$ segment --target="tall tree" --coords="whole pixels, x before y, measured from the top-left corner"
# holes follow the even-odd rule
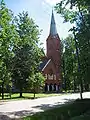
[[[70,34],[67,38],[66,37],[63,43],[64,45],[63,60],[63,73],[64,85],[65,83],[64,88],[66,90],[74,90],[74,92],[75,92],[78,85],[77,75],[78,77],[77,70],[77,63],[76,54],[75,43],[73,35]]]
[[[0,83],[2,87],[2,100],[4,97],[4,87],[6,87],[6,84],[9,83],[10,78],[11,74],[9,70],[9,67],[10,59],[13,55],[13,50],[12,52],[13,46],[17,41],[18,39],[18,35],[16,31],[15,26],[13,23],[13,15],[11,11],[11,10],[8,9],[5,4],[3,0],[2,0],[0,4]]]
[[[90,27],[90,21],[89,23],[90,15],[90,2],[87,0],[70,0],[72,1],[66,0],[62,0],[61,2],[56,5],[56,9],[58,13],[59,13],[64,17],[64,21],[66,22],[70,21],[68,22],[74,23],[75,26],[70,30],[73,32],[76,45],[76,51],[78,63],[78,76],[80,83],[81,89],[81,93],[82,93],[83,87],[83,83],[84,85],[90,83],[89,78],[90,77],[88,73],[89,73],[90,69],[90,53],[89,55],[90,51],[90,33],[89,35]],[[82,94],[81,94],[81,98],[82,98]]]
[[[43,54],[41,47],[40,49],[38,45],[39,39],[39,32],[37,24],[36,26],[33,20],[29,18],[28,13],[22,12],[24,13],[20,13],[18,17],[16,17],[16,19],[17,31],[20,37],[20,39],[17,46],[13,49],[16,49],[14,50],[15,56],[13,57],[12,64],[13,73],[12,78],[16,81],[14,82],[16,87],[17,87],[20,92],[20,97],[22,97],[22,93],[28,83],[28,81],[27,81],[29,77],[30,76],[31,76],[34,71],[35,74],[38,70],[37,71],[40,62],[40,58]]]

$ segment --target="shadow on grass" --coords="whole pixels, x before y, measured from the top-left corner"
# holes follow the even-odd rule
[[[77,100],[70,104],[66,102],[67,103],[56,108],[54,108],[50,110],[48,110],[44,112],[35,114],[36,115],[30,116],[23,118],[23,120],[82,120],[80,119],[70,119],[76,116],[80,116],[84,114],[89,110],[90,110],[90,99],[85,99],[83,100]],[[42,109],[44,109],[49,106],[51,106],[49,104],[47,105],[41,104],[43,105],[37,106],[36,106],[33,108],[38,107]]]
[[[39,109],[44,111],[48,109],[53,109],[51,108],[59,107],[63,106],[67,104],[71,104],[76,100],[72,99],[64,99],[62,103],[62,101],[54,103],[55,104],[42,104],[37,106],[33,106],[32,108]]]
[[[20,120],[20,118],[26,116],[31,115],[36,113],[31,110],[23,110],[21,111],[17,111],[4,113],[2,115],[2,112],[0,112],[0,120],[18,120],[16,119]],[[8,115],[5,115],[6,114]]]
[[[11,118],[7,115],[0,115],[0,120],[16,120]]]
[[[36,112],[32,110],[22,110],[20,111],[8,112],[4,113],[0,112],[0,120],[21,120],[21,118],[27,116],[35,114]]]

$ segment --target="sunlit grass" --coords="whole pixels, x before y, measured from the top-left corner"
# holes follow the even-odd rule
[[[11,94],[11,98],[9,93],[5,93],[4,96],[4,100],[17,100],[30,99],[34,99],[34,94],[32,93],[23,93],[22,95],[23,97],[22,98],[18,97],[20,96],[19,93],[17,93]],[[35,98],[40,98],[54,96],[59,96],[63,94],[58,93],[45,93],[47,94],[43,93],[37,93],[39,94],[35,94]],[[2,99],[0,95],[0,101]]]

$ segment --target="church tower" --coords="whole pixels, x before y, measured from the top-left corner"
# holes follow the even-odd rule
[[[59,36],[57,32],[56,25],[54,17],[54,14],[52,10],[51,22],[50,27],[50,32],[48,37],[46,41],[46,47],[47,49],[46,56],[43,61],[43,63],[39,66],[41,66],[41,70],[45,77],[46,78],[45,83],[45,91],[53,91],[51,92],[56,91],[57,93],[60,89],[62,85],[61,74],[61,42]]]

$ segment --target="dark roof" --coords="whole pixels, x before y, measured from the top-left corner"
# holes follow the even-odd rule
[[[48,61],[48,59],[45,59],[42,63],[40,63],[39,68],[40,72],[42,70]]]

